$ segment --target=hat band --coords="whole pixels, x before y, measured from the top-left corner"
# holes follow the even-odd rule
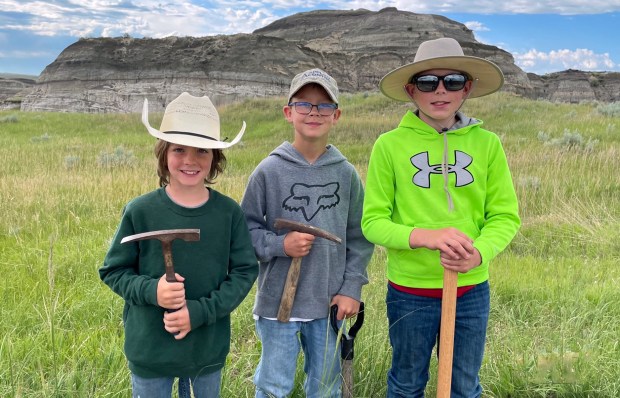
[[[207,136],[199,134],[189,132],[173,131],[164,131],[161,133],[168,134],[172,134],[185,135],[192,136],[200,138],[209,139],[211,140],[218,141],[217,139]]]

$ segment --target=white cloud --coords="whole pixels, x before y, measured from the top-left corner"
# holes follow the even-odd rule
[[[274,4],[279,7],[278,2],[238,2],[216,1],[204,6],[189,1],[177,2],[150,0],[121,0],[111,1],[71,0],[67,2],[57,2],[0,0],[0,9],[12,9],[18,17],[3,25],[4,29],[31,33],[42,36],[119,36],[127,33],[133,36],[162,37],[172,34],[182,36],[200,36],[218,34],[248,33],[280,18],[269,10]],[[282,7],[290,3],[281,2]]]
[[[589,14],[620,11],[620,0],[550,0],[546,1],[516,0],[505,2],[494,0],[444,0],[440,2],[428,0],[328,0],[316,3],[293,0],[51,0],[0,0],[0,28],[6,36],[18,31],[21,38],[29,35],[44,36],[48,40],[71,37],[116,37],[128,34],[133,37],[200,36],[223,34],[249,33],[289,14],[319,9],[339,9],[346,10],[363,8],[374,11],[387,7],[395,7],[400,10],[427,14],[462,13],[467,12],[491,14],[538,13],[561,14]],[[571,68],[583,70],[619,70],[620,64],[614,63],[610,54],[596,54],[591,51],[579,50],[558,50],[545,53],[534,50],[514,55],[516,63],[525,70],[537,73]],[[482,22],[470,21],[464,24],[474,32],[478,41],[499,46],[503,48],[509,47],[478,35],[492,37],[492,33]],[[10,50],[3,45],[2,50],[6,57]],[[23,43],[22,49],[28,47],[30,43]],[[0,37],[0,44],[6,38]]]
[[[218,34],[248,33],[293,12],[311,10],[317,6],[306,2],[279,0],[215,0],[206,2],[159,0],[60,0],[54,1],[0,0],[0,10],[10,10],[18,17],[5,24],[3,28],[31,32],[41,36],[72,35],[77,32],[82,36],[118,36],[128,33],[134,36],[162,37],[172,33],[184,36],[198,36]],[[553,0],[542,2],[533,2],[529,0],[514,0],[510,2],[502,2],[494,0],[446,0],[439,2],[428,0],[411,1],[407,0],[330,0],[320,3],[322,8],[341,9],[345,10],[363,8],[376,11],[387,6],[418,13],[433,13],[462,12],[466,10],[484,10],[485,14],[502,13],[555,13],[568,14],[609,12],[620,9],[620,0],[563,1]],[[474,31],[487,30],[481,23],[473,21],[465,24]]]
[[[542,1],[520,0],[505,1],[489,0],[446,0],[438,2],[431,0],[419,0],[415,1],[407,0],[378,1],[370,0],[359,0],[355,1],[327,1],[322,4],[330,4],[339,9],[350,9],[365,8],[371,10],[377,10],[387,7],[395,7],[399,9],[420,13],[428,13],[435,14],[459,12],[464,13],[468,12],[490,14],[510,14],[514,13],[527,14],[547,13],[554,14],[589,14],[611,12],[620,10],[620,0],[594,0],[590,1],[576,0],[552,0]]]
[[[572,50],[566,49],[554,50],[546,53],[533,49],[525,53],[513,53],[517,65],[526,71],[541,74],[562,70],[575,69],[585,71],[596,71],[613,70],[617,66],[610,57],[608,53],[599,54],[587,49],[580,49]]]
[[[490,31],[490,29],[486,27],[483,23],[476,21],[469,21],[464,23],[465,26],[471,30],[475,32]]]

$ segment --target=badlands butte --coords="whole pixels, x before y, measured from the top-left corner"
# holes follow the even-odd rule
[[[443,37],[453,37],[461,43],[465,54],[490,59],[502,69],[506,82],[503,90],[528,98],[560,102],[598,101],[603,102],[620,101],[620,73],[568,70],[541,76],[525,72],[515,65],[513,56],[500,48],[476,42],[472,31],[462,24],[439,15],[421,14],[386,8],[376,12],[363,9],[344,11],[331,10],[300,13],[280,19],[250,34],[221,35],[202,37],[133,38],[128,36],[116,38],[83,38],[66,48],[38,77],[16,76],[0,76],[0,109],[17,108],[23,111],[48,111],[101,113],[140,112],[144,97],[148,98],[153,111],[163,111],[167,103],[184,91],[197,95],[207,94],[217,105],[254,97],[286,96],[291,78],[300,71],[314,67],[325,69],[336,78],[342,92],[352,93],[377,91],[378,82],[389,70],[413,60],[417,48],[422,41]]]

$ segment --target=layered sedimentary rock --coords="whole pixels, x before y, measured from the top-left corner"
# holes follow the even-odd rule
[[[160,110],[181,92],[187,91],[196,95],[207,94],[218,104],[248,97],[285,95],[292,76],[306,68],[319,67],[330,72],[337,79],[342,92],[375,91],[380,78],[390,69],[412,60],[416,49],[422,41],[445,36],[453,37],[460,41],[467,53],[488,58],[497,62],[506,74],[507,90],[523,92],[529,89],[527,75],[514,65],[512,55],[502,50],[476,42],[471,31],[463,25],[440,16],[416,14],[390,8],[375,12],[365,10],[347,11],[317,11],[297,14],[277,21],[251,34],[223,35],[208,37],[172,37],[161,39],[107,38],[81,39],[67,48],[43,72],[31,93],[23,101],[22,110],[76,111],[81,112],[135,112],[140,110],[144,98],[148,97],[155,111]]]
[[[0,77],[0,110],[11,109],[19,109],[23,98],[32,88],[36,82],[36,76],[32,76],[9,74],[2,74]]]
[[[548,100],[556,102],[575,103],[586,101],[613,102],[620,101],[620,73],[614,72],[586,72],[575,70],[568,70],[560,72],[553,73],[542,76],[528,74],[534,91],[530,97]]]
[[[161,39],[109,38],[81,39],[64,50],[53,63],[46,67],[31,91],[23,100],[21,110],[88,112],[140,112],[144,97],[148,98],[153,111],[160,111],[183,90],[196,95],[208,95],[217,105],[248,97],[285,96],[291,79],[298,72],[314,67],[323,68],[335,77],[342,92],[376,91],[379,80],[388,71],[413,60],[417,48],[422,41],[442,37],[453,37],[460,42],[466,54],[486,58],[497,63],[505,74],[504,90],[528,97],[573,102],[578,99],[617,100],[619,90],[615,85],[605,89],[609,75],[563,78],[561,73],[547,78],[527,74],[517,67],[511,54],[494,46],[478,43],[469,29],[464,25],[438,15],[418,14],[387,8],[377,12],[360,9],[352,11],[315,11],[296,14],[277,21],[250,34],[222,35],[207,37],[170,37]]]

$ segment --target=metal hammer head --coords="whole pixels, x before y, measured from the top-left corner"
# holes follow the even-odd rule
[[[279,218],[274,221],[274,228],[279,229],[288,229],[294,231],[305,233],[330,240],[339,244],[342,243],[341,238],[324,230],[314,226],[286,219]]]
[[[172,229],[170,230],[162,230],[146,232],[128,236],[122,238],[121,243],[125,243],[130,242],[151,239],[157,239],[163,242],[170,242],[176,239],[181,239],[187,241],[200,241],[200,229]]]
[[[173,229],[171,230],[162,230],[146,232],[124,237],[121,241],[121,245],[123,243],[152,239],[158,239],[161,243],[165,266],[166,280],[169,282],[177,282],[175,275],[172,257],[172,241],[176,239],[181,239],[187,241],[196,241],[200,240],[200,229]]]

